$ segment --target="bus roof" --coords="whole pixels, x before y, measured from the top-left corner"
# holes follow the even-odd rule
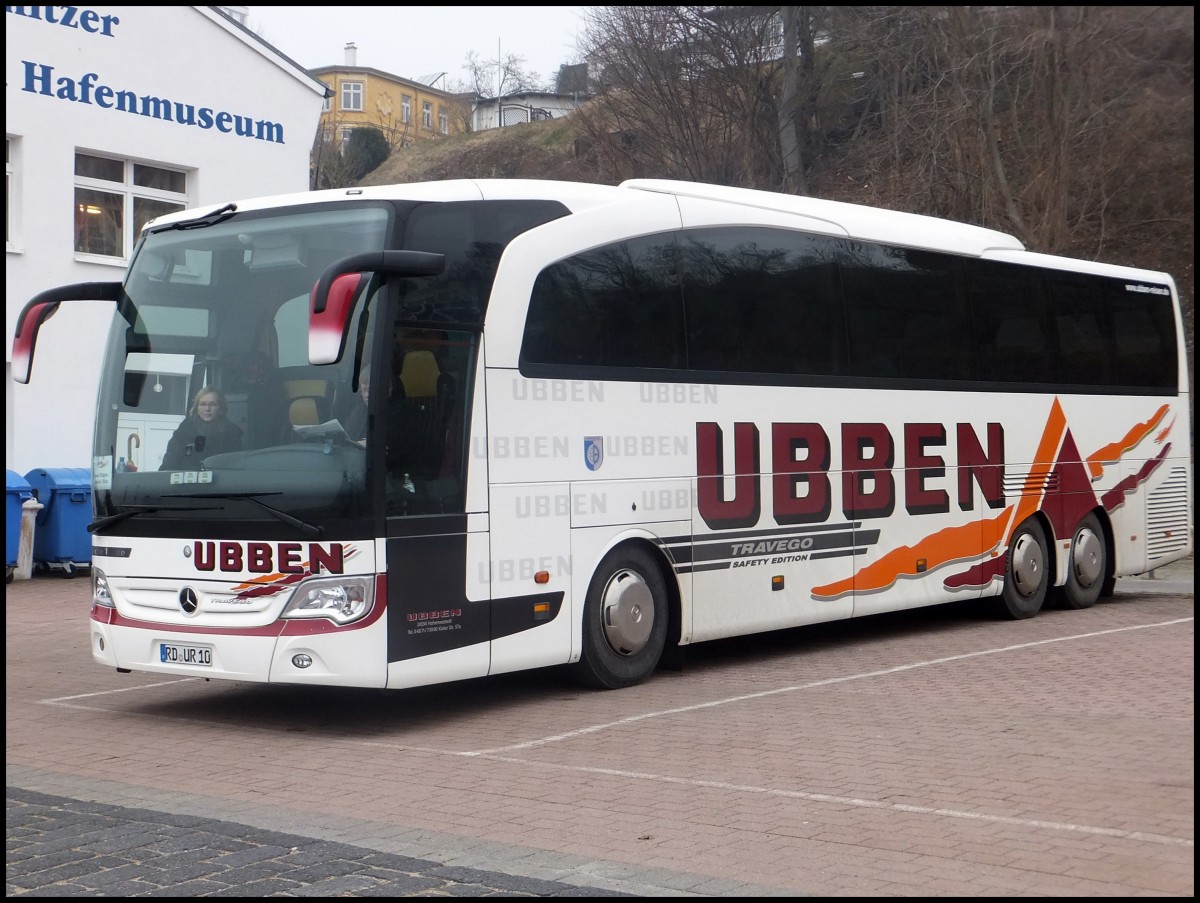
[[[778,214],[796,216],[796,228],[810,227],[817,220],[827,229],[857,239],[907,247],[944,251],[1011,262],[1164,281],[1167,274],[1094,262],[1028,252],[1020,240],[1008,233],[944,219],[856,204],[774,192],[675,180],[629,179],[615,186],[582,182],[529,179],[456,179],[322,190],[246,199],[235,203],[239,212],[350,200],[400,200],[441,202],[487,200],[558,200],[575,212],[615,203],[636,204],[636,192],[653,193],[742,208],[751,222],[753,210],[770,211],[773,224],[779,224]],[[147,226],[159,226],[196,217],[203,208],[193,208],[153,219]]]
[[[751,207],[821,220],[840,227],[849,237],[895,245],[981,255],[990,250],[1024,250],[1024,245],[1014,236],[998,231],[938,218],[849,203],[764,191],[671,180],[636,179],[623,182],[620,187]]]

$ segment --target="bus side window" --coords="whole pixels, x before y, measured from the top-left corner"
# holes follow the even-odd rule
[[[1122,385],[1173,389],[1178,385],[1174,325],[1169,296],[1126,292],[1123,285],[1113,285],[1109,290],[1112,306],[1113,329],[1116,345],[1119,371],[1115,380]]]
[[[973,345],[979,349],[978,378],[987,381],[1022,383],[1046,383],[1054,381],[1057,369],[1047,308],[1041,282],[1035,272],[1012,264],[990,261],[968,260],[966,266],[968,293],[971,301],[976,337]]]
[[[1080,385],[1112,385],[1111,362],[1116,357],[1108,309],[1108,299],[1102,282],[1087,276],[1063,273],[1050,273],[1045,277],[1054,320],[1057,343],[1057,355],[1061,365],[1060,377],[1065,383]]]

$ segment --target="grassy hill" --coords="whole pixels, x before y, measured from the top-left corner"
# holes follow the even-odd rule
[[[569,119],[556,119],[421,142],[411,147],[394,151],[388,159],[358,183],[363,186],[462,178],[529,178],[595,182],[612,181],[603,179],[592,155],[578,155],[576,135]]]

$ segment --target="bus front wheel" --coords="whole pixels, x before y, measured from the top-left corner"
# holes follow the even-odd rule
[[[1105,536],[1095,512],[1087,514],[1075,529],[1070,549],[1066,580],[1057,597],[1061,607],[1075,610],[1088,608],[1095,604],[1101,594],[1108,576],[1108,560]]]
[[[575,677],[585,685],[599,689],[616,689],[640,683],[654,672],[665,646],[668,624],[667,591],[662,572],[650,553],[642,548],[617,548],[605,557],[591,581],[585,602],[581,659],[573,666]]]
[[[997,611],[1002,616],[1013,620],[1030,618],[1040,611],[1046,599],[1050,575],[1048,550],[1044,530],[1036,517],[1029,517],[1018,526],[1011,539],[1007,555],[1003,592],[997,600]]]

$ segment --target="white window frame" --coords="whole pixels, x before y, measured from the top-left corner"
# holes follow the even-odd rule
[[[342,80],[341,85],[341,110],[348,112],[363,112],[365,108],[365,83],[361,81]]]
[[[442,134],[447,135],[449,134],[449,118],[445,106],[439,105],[438,115],[439,117],[439,130]]]
[[[189,170],[174,166],[138,160],[119,158],[76,147],[75,154],[106,160],[122,165],[123,179],[119,182],[105,179],[75,175],[72,197],[72,213],[74,218],[88,215],[87,210],[81,210],[78,193],[81,189],[119,197],[121,214],[121,246],[117,254],[104,254],[83,250],[74,250],[75,259],[102,262],[128,261],[140,232],[140,225],[135,218],[135,205],[138,200],[153,201],[179,210],[186,209],[191,203],[189,192],[192,183]],[[139,166],[162,170],[183,176],[184,192],[178,192],[138,185],[134,182],[135,168]]]
[[[14,161],[20,150],[20,142],[19,138],[6,134],[6,185],[5,198],[6,202],[5,225],[6,250],[16,250],[16,237],[14,231],[14,217],[15,209],[19,207],[19,198],[16,193],[18,189],[18,182],[15,176],[16,165]]]
[[[406,95],[402,95],[401,108],[401,122],[405,124],[410,124],[412,117],[412,100],[410,96]]]
[[[432,130],[433,126],[432,113],[432,103],[428,101],[422,101],[422,125],[425,129]]]

